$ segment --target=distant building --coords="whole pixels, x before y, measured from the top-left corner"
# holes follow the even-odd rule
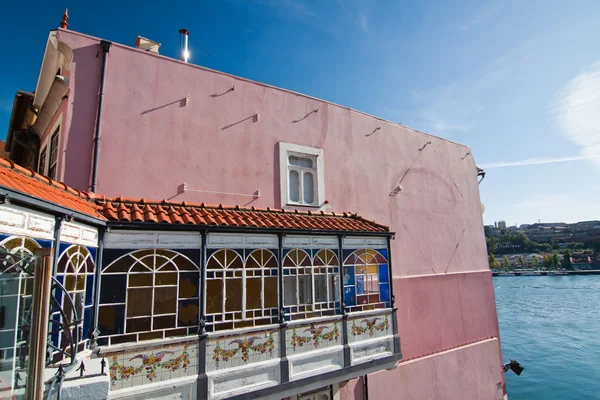
[[[498,221],[497,226],[500,229],[506,229],[506,222],[502,220],[503,221]]]

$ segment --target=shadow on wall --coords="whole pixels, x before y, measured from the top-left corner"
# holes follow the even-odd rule
[[[102,54],[99,44],[75,49],[73,53],[73,64],[70,79],[75,88],[69,94],[69,104],[73,107],[68,111],[71,122],[68,137],[65,144],[64,177],[65,183],[77,189],[86,191],[90,190],[93,143],[97,110],[102,61]],[[61,135],[65,134],[64,127],[61,127]],[[110,58],[107,72],[108,76],[110,69]]]

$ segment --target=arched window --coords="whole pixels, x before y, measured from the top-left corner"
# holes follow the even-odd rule
[[[389,306],[390,299],[389,280],[389,270],[387,261],[383,255],[377,251],[372,249],[361,249],[355,251],[348,256],[344,262],[344,300],[350,311],[354,311],[369,310]]]
[[[77,332],[78,344],[78,351],[83,349],[88,338],[90,324],[93,304],[93,298],[94,276],[95,266],[94,261],[87,247],[74,245],[69,247],[61,254],[57,266],[57,279],[64,287],[71,299],[71,302],[63,293],[59,293],[61,296],[61,303],[64,314],[66,320],[61,322],[66,325],[80,321],[75,325],[71,325],[71,331],[65,329],[60,340],[60,348],[64,350],[70,343],[70,338],[66,335],[75,335]],[[58,314],[54,314],[52,318],[59,318]]]
[[[30,324],[30,317],[33,289],[33,257],[36,249],[41,247],[34,239],[13,236],[0,241],[0,310],[2,314],[2,321],[0,340],[0,360],[19,359],[22,346],[26,346],[29,331],[26,326]],[[26,366],[17,364],[17,369]],[[32,274],[24,272],[26,270]]]
[[[313,261],[314,289],[315,287],[314,296],[315,310],[334,310],[336,307],[335,302],[339,302],[339,261],[337,256],[332,250],[326,249],[322,249],[317,252]],[[323,311],[323,315],[330,315],[334,312],[328,313]]]
[[[267,249],[247,250],[247,255],[244,260],[243,254],[230,249],[218,249],[207,259],[206,274],[206,316],[208,330],[220,330],[262,325],[272,323],[272,315],[276,315],[278,299],[277,280],[277,261],[275,255]]]
[[[283,262],[284,274],[284,303],[286,314],[290,314],[292,319],[298,319],[329,315],[335,314],[336,304],[339,294],[339,286],[337,276],[339,272],[339,260],[333,251],[325,249],[317,251],[313,260],[307,251],[300,249],[292,249],[286,255]]]
[[[142,340],[157,339],[174,336],[184,336],[197,331],[199,313],[200,293],[199,287],[200,277],[200,270],[190,259],[175,251],[160,249],[151,250],[140,250],[124,255],[105,268],[102,274],[100,290],[99,328],[102,336],[111,336],[110,340],[111,344]]]

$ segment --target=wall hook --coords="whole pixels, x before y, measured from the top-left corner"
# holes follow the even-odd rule
[[[419,149],[419,151],[421,151],[428,145],[432,143],[433,142],[429,141],[425,143],[422,148]]]

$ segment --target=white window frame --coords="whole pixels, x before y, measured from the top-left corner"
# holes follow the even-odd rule
[[[282,207],[286,205],[309,207],[323,207],[325,199],[324,184],[324,161],[322,149],[282,142],[279,142],[280,174],[280,181],[281,203]],[[299,202],[291,201],[289,187],[289,173],[290,169],[305,170],[305,168],[292,166],[289,163],[289,156],[295,156],[312,159],[314,162],[314,202],[309,204],[304,202],[304,194],[302,189],[303,181],[302,176],[299,177],[300,183]]]
[[[58,180],[59,173],[58,169],[60,154],[60,124],[52,133],[49,138],[49,154],[47,155],[48,161],[48,165],[47,174],[50,178],[54,180]],[[54,137],[56,137],[56,156],[54,162],[52,159],[53,154],[52,142]],[[51,176],[51,170],[54,166],[54,176]]]
[[[44,145],[39,155],[38,164],[38,173],[45,176],[47,173],[46,164],[47,166],[48,156],[48,146]]]

